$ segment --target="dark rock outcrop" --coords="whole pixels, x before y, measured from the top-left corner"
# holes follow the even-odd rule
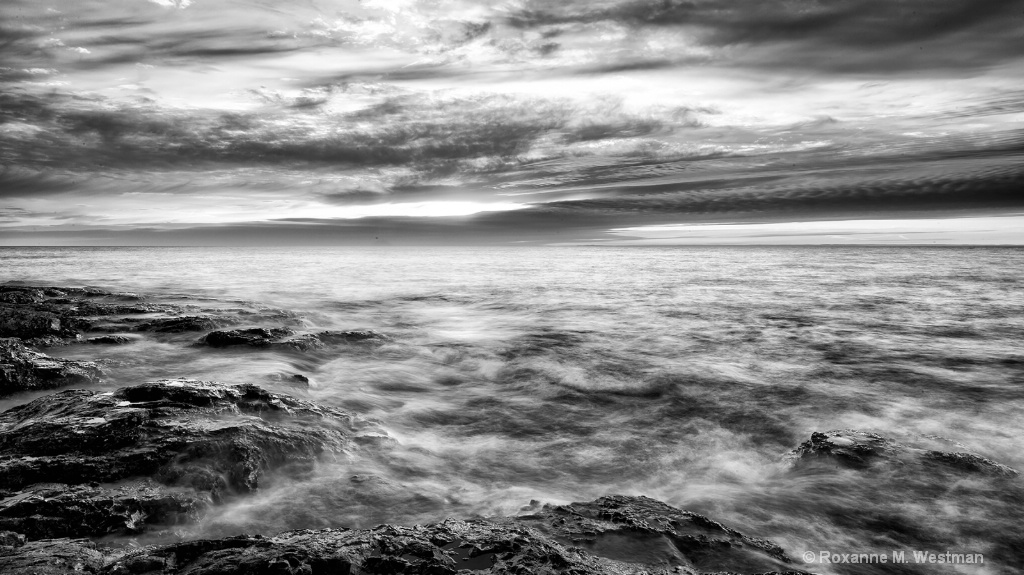
[[[209,503],[209,498],[190,490],[175,490],[146,481],[137,481],[115,487],[103,487],[95,485],[37,484],[12,494],[0,500],[0,529],[16,530],[34,540],[38,539],[142,532],[148,524],[173,525],[195,522],[199,519]]]
[[[313,334],[304,334],[293,337],[294,332],[286,328],[249,328],[236,330],[212,332],[199,341],[211,347],[219,348],[235,346],[245,346],[257,348],[273,347],[294,349],[300,351],[309,351],[323,349],[330,345],[358,343],[382,343],[391,340],[386,335],[367,330],[343,331],[324,331]]]
[[[53,567],[78,565],[80,569],[108,575],[188,573],[192,575],[275,574],[334,575],[340,573],[453,575],[457,573],[594,575],[601,574],[736,573],[803,572],[789,569],[789,560],[775,544],[744,536],[709,519],[642,497],[615,496],[566,506],[546,506],[531,516],[463,521],[450,519],[431,525],[408,527],[385,525],[363,530],[334,529],[290,531],[267,537],[257,535],[191,541],[126,551],[100,548],[79,541],[61,540],[28,543],[0,557],[0,567],[16,573],[46,549],[53,553]]]
[[[139,530],[146,523],[175,523],[198,515],[207,502],[258,489],[269,470],[290,477],[309,470],[323,451],[353,447],[352,437],[365,425],[340,411],[266,391],[252,384],[230,385],[190,380],[164,380],[102,393],[74,389],[43,397],[0,414],[0,485],[9,490],[0,504],[0,524],[34,537],[58,535],[80,536]],[[140,477],[150,477],[154,483],[113,486],[98,485]],[[67,485],[42,485],[57,479]],[[104,521],[103,509],[115,516]],[[57,524],[61,517],[68,519],[64,527]]]
[[[0,286],[0,303],[15,304],[29,304],[41,302],[45,299],[46,295],[42,289],[37,288],[13,286]]]
[[[381,343],[389,341],[392,339],[383,334],[369,330],[356,330],[336,331],[333,330],[329,331],[323,331],[316,334],[319,339],[325,343],[329,344],[348,343]]]
[[[67,344],[79,340],[82,331],[110,331],[111,326],[117,331],[140,321],[136,315],[160,313],[180,313],[180,306],[145,303],[139,295],[128,293],[113,293],[93,288],[49,288],[5,285],[0,287],[0,337],[17,337],[35,345],[50,346]]]
[[[91,344],[106,345],[121,345],[129,343],[133,340],[129,337],[121,335],[104,335],[106,336],[101,336],[89,338],[87,342]]]
[[[173,313],[179,310],[176,306],[162,305],[138,302],[130,304],[122,303],[98,302],[86,301],[78,304],[73,310],[76,316],[98,316],[102,317],[124,315],[136,315],[160,313]]]
[[[85,573],[98,573],[117,554],[108,549],[104,549],[86,540],[58,539],[29,542],[17,547],[0,547],[0,573],[7,575],[81,575]]]
[[[834,430],[827,432],[813,432],[809,441],[803,443],[791,454],[798,464],[807,464],[814,461],[830,461],[847,468],[866,469],[881,463],[887,463],[910,467],[935,466],[951,471],[980,473],[995,476],[1017,476],[1018,471],[978,455],[964,452],[950,452],[917,448],[902,444],[874,433],[855,430]]]
[[[250,328],[248,329],[221,331],[214,331],[206,335],[202,341],[211,347],[216,348],[234,346],[267,347],[274,343],[279,342],[285,337],[294,334],[291,330],[284,328]]]
[[[70,385],[83,385],[98,382],[104,375],[102,369],[95,363],[56,358],[29,349],[17,338],[0,338],[0,396],[22,391],[36,389],[50,389]]]
[[[938,464],[963,471],[998,476],[1016,476],[1020,474],[1017,470],[978,455],[964,452],[948,452],[933,450],[927,450],[920,454],[924,461]]]
[[[197,331],[204,331],[216,329],[220,326],[217,321],[208,316],[195,315],[161,318],[148,321],[138,324],[137,331],[149,331],[163,333],[179,333]]]
[[[789,563],[790,559],[779,546],[767,540],[748,537],[705,516],[675,508],[659,501],[645,497],[609,496],[587,503],[576,503],[564,506],[544,506],[538,513],[515,518],[513,522],[529,525],[565,544],[580,547],[595,555],[622,562],[690,566],[702,571],[751,572]]]
[[[191,486],[217,495],[223,491],[253,491],[266,471],[288,463],[293,466],[310,465],[325,448],[346,446],[353,419],[346,414],[308,402],[268,392],[251,384],[229,385],[191,380],[164,380],[102,393],[74,389],[43,397],[0,414],[0,484],[16,488],[58,477],[69,483],[108,482],[135,476],[151,476],[162,483]]]
[[[38,310],[22,306],[2,306],[0,310],[0,337],[14,337],[29,338],[49,336],[64,336],[69,334],[59,315],[50,311]]]
[[[224,331],[213,331],[206,336],[199,342],[215,348],[222,348],[236,346],[244,346],[256,348],[286,348],[304,352],[323,349],[330,345],[354,343],[379,343],[390,340],[387,336],[371,331],[326,331],[314,334],[309,333],[297,335],[289,328],[252,328]]]

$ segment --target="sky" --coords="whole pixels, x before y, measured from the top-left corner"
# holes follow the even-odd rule
[[[1024,244],[1024,0],[529,0],[481,2],[458,0],[5,0],[0,3],[0,245],[360,245],[987,244]]]

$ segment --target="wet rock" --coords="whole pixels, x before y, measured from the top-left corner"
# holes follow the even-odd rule
[[[46,297],[42,290],[35,288],[20,288],[13,286],[0,286],[0,303],[19,304],[27,304],[40,302]]]
[[[219,348],[233,346],[268,347],[285,337],[294,334],[291,330],[284,328],[251,328],[242,330],[216,331],[209,333],[202,341],[211,347]]]
[[[211,494],[216,500],[225,494],[255,491],[271,468],[288,475],[308,471],[323,451],[348,446],[355,423],[347,414],[309,402],[268,392],[251,384],[229,385],[191,380],[163,380],[103,393],[75,389],[43,397],[0,414],[0,483],[13,490],[58,478],[65,483],[111,482],[136,476],[151,477],[162,484],[189,487]]]
[[[950,452],[917,448],[902,444],[874,433],[855,430],[834,430],[826,432],[813,432],[809,441],[805,442],[790,454],[798,464],[807,464],[814,461],[830,461],[847,468],[865,469],[881,463],[918,468],[924,465],[937,466],[950,471],[978,473],[996,476],[1017,476],[1018,471],[978,455],[964,452]]]
[[[114,554],[109,550],[101,551],[96,544],[85,540],[59,539],[30,542],[18,548],[0,548],[0,573],[7,575],[80,575],[84,573],[97,573],[103,568],[107,558]]]
[[[62,324],[61,319],[57,314],[47,311],[41,311],[19,306],[5,306],[0,308],[0,337],[17,337],[26,338],[57,335],[64,335],[66,330]]]
[[[179,309],[175,306],[140,303],[127,304],[121,303],[91,302],[83,302],[74,308],[75,315],[82,316],[104,316],[134,315],[160,313],[171,313],[175,312]]]
[[[926,460],[968,472],[999,476],[1015,476],[1019,475],[1017,470],[983,457],[974,454],[961,452],[946,452],[930,450],[923,453],[922,457]]]
[[[208,497],[189,490],[175,490],[146,481],[137,481],[114,488],[88,485],[40,484],[27,487],[0,500],[0,529],[16,529],[30,539],[56,538],[72,536],[101,536],[109,534],[129,534],[142,532],[148,524],[173,525],[197,521],[209,503]]]
[[[136,293],[132,292],[115,292],[108,295],[112,298],[125,301],[140,301],[144,299],[143,297]]]
[[[291,349],[304,352],[323,349],[330,345],[357,343],[380,343],[391,340],[382,334],[370,331],[326,331],[313,334],[305,334],[289,337],[295,333],[286,328],[250,328],[248,329],[210,332],[201,342],[213,347],[246,346],[260,348],[274,347]]]
[[[516,522],[533,526],[560,542],[582,548],[595,555],[622,562],[656,565],[691,566],[701,571],[755,572],[771,570],[792,562],[781,547],[767,540],[748,537],[705,516],[681,510],[647,497],[609,496],[587,503],[576,503],[564,506],[544,506],[536,513],[515,518]]]
[[[272,345],[278,347],[283,347],[305,352],[322,349],[326,347],[324,343],[316,336],[311,334],[305,334],[300,336],[273,343]]]
[[[894,458],[898,456],[899,450],[897,444],[877,434],[852,430],[837,430],[825,433],[817,432],[812,433],[810,440],[800,445],[793,453],[802,459],[823,458],[833,460],[847,467],[856,468],[865,468],[878,458]]]
[[[772,571],[788,567],[785,555],[771,542],[745,537],[710,520],[645,498],[616,496],[570,506],[547,506],[536,516],[463,521],[451,519],[432,525],[408,527],[385,525],[363,530],[334,529],[289,531],[272,537],[246,536],[173,544],[134,551],[112,561],[102,573],[189,573],[195,575],[218,575],[230,573],[306,573],[310,574],[363,573],[455,574],[469,572],[515,574],[634,574],[658,572],[721,572],[748,573]],[[589,548],[575,547],[566,535],[576,527],[597,542]]]
[[[101,368],[93,362],[86,362],[56,358],[28,349],[17,338],[0,338],[0,396],[31,389],[50,389],[70,385],[85,385],[98,382],[104,374]]]
[[[89,338],[87,342],[91,344],[110,345],[123,345],[131,342],[133,338],[121,335],[104,335],[106,336],[101,336]]]
[[[219,328],[218,322],[208,316],[203,316],[196,315],[192,316],[186,316],[163,318],[147,321],[140,324],[136,327],[140,331],[150,331],[162,333],[177,333],[197,331],[205,331]]]
[[[26,537],[22,534],[10,531],[0,531],[0,547],[22,547],[26,542]]]
[[[20,286],[0,286],[0,336],[21,338],[35,345],[60,345],[74,342],[80,335],[81,331],[91,330],[97,322],[97,318],[105,318],[107,322],[122,323],[126,320],[125,316],[156,313],[171,313],[180,310],[177,306],[159,305],[144,303],[137,294],[112,293],[92,288],[43,288]]]
[[[325,343],[329,344],[348,343],[358,343],[362,342],[369,343],[382,343],[392,339],[383,334],[369,330],[350,330],[348,331],[323,331],[316,334],[319,339]]]
[[[80,343],[83,339],[80,334],[75,333],[61,336],[50,335],[41,337],[22,339],[25,345],[38,348],[62,347],[71,345],[76,343]]]

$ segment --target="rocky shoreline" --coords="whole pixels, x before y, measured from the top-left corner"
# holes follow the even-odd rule
[[[143,382],[103,392],[82,388],[104,381],[107,369],[98,362],[53,358],[41,349],[70,345],[129,345],[138,338],[160,338],[174,345],[245,349],[273,348],[299,353],[328,353],[338,345],[374,346],[389,341],[388,336],[367,330],[332,331],[304,330],[280,310],[219,312],[187,305],[152,303],[137,294],[108,292],[96,289],[0,285],[0,397],[27,391],[56,390],[0,413],[0,573],[45,575],[71,573],[138,574],[158,573],[223,574],[414,573],[419,574],[490,573],[803,573],[784,549],[768,540],[744,535],[710,518],[643,497],[614,495],[571,505],[544,505],[535,501],[518,516],[466,520],[450,519],[418,526],[381,525],[370,529],[324,529],[174,542],[135,547],[102,543],[105,537],[149,533],[175,540],[176,527],[197,523],[212,507],[256,493],[267,483],[306,476],[323,456],[340,457],[361,450],[387,450],[388,436],[376,423],[343,411],[248,384],[229,384],[180,378]],[[824,467],[865,470],[889,465],[907,473],[922,471],[1010,478],[1018,471],[974,454],[917,449],[865,431],[840,430],[816,434],[788,455],[795,469]]]

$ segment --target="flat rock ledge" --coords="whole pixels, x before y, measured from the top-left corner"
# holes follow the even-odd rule
[[[528,516],[463,521],[450,519],[432,525],[407,527],[386,525],[360,530],[334,529],[289,531],[269,537],[256,535],[192,541],[130,550],[105,548],[87,541],[64,539],[22,543],[12,533],[10,546],[0,547],[0,571],[14,575],[89,573],[116,575],[174,574],[207,575],[435,574],[582,575],[610,574],[805,573],[790,567],[790,559],[773,543],[746,537],[703,516],[682,511],[644,497],[614,496],[566,506],[545,506]]]
[[[812,433],[810,440],[802,444],[790,454],[798,466],[812,465],[816,462],[827,462],[850,469],[868,469],[878,465],[898,466],[909,471],[926,468],[958,473],[976,473],[996,477],[1014,477],[1020,475],[1017,470],[974,453],[922,449],[902,444],[877,434],[859,430],[845,429]]]
[[[376,426],[340,411],[266,390],[251,384],[232,385],[184,379],[156,381],[104,393],[67,389],[0,413],[0,529],[15,530],[31,539],[94,536],[140,532],[149,525],[173,525],[195,521],[211,503],[257,490],[269,472],[286,477],[300,476],[310,471],[323,453],[358,449],[363,435],[381,435]]]
[[[320,350],[332,345],[347,344],[381,344],[391,340],[388,336],[369,330],[326,331],[297,335],[291,329],[258,327],[221,331],[214,331],[201,338],[197,345],[204,345],[214,348],[223,348],[237,346],[257,348],[288,348],[299,351]]]

